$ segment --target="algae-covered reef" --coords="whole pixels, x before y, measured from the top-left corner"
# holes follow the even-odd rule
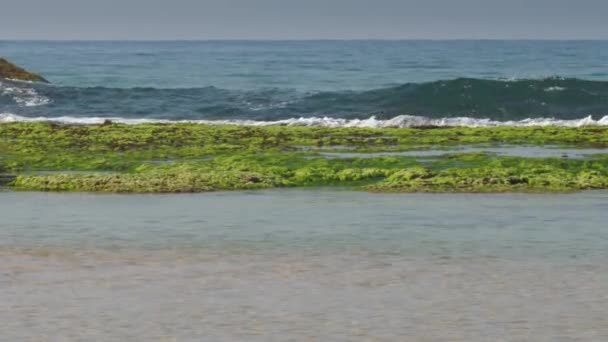
[[[17,80],[49,83],[46,79],[39,75],[30,72],[14,64],[3,58],[0,58],[0,79],[4,78],[5,79]]]
[[[379,152],[437,148],[465,145],[507,144],[542,145],[566,145],[578,147],[608,147],[608,128],[600,127],[565,128],[561,127],[396,129],[219,126],[190,124],[96,125],[92,126],[45,123],[12,123],[0,125],[0,174],[9,179],[8,186],[17,190],[110,192],[190,192],[287,187],[339,186],[362,190],[388,192],[538,192],[571,191],[608,188],[608,156],[598,155],[588,159],[507,157],[486,153],[462,153],[446,151],[446,155],[430,157],[402,156],[380,156],[344,158],[326,158],[320,151],[347,152]]]

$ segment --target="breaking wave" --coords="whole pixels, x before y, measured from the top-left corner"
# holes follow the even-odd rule
[[[37,91],[33,87],[28,87],[26,82],[10,81],[12,84],[5,85],[0,80],[0,97],[10,97],[17,105],[27,107],[31,107],[42,106],[50,103],[52,101],[47,97],[39,95]]]
[[[534,80],[494,80],[463,78],[422,83],[409,83],[392,87],[362,91],[304,92],[289,89],[230,90],[213,87],[168,89],[142,88],[70,87],[9,81],[0,82],[0,112],[11,113],[24,118],[55,118],[68,117],[85,121],[94,118],[123,118],[118,120],[151,120],[224,121],[245,122],[253,121],[291,123],[313,122],[317,125],[370,125],[374,122],[406,126],[411,122],[434,120],[432,125],[497,125],[501,122],[522,125],[552,122],[562,124],[566,122],[588,121],[601,122],[608,113],[608,82],[554,77]]]
[[[446,118],[431,118],[419,116],[401,115],[390,119],[384,120],[373,117],[366,119],[353,119],[324,117],[294,118],[272,121],[244,120],[178,120],[156,119],[143,119],[112,117],[26,117],[8,113],[0,114],[0,123],[25,122],[53,122],[67,124],[81,124],[86,125],[101,124],[109,120],[114,123],[131,124],[159,123],[163,124],[174,123],[186,123],[216,125],[274,126],[342,127],[377,128],[402,128],[437,127],[487,127],[510,126],[516,127],[539,126],[579,127],[590,126],[608,126],[608,116],[595,120],[590,116],[578,119],[532,118],[516,121],[496,121],[487,118],[483,119],[466,117]]]

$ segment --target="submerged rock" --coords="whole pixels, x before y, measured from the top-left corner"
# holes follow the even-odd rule
[[[0,78],[27,81],[40,82],[49,83],[46,79],[39,75],[30,72],[14,64],[3,58],[0,58]]]
[[[15,180],[17,176],[16,175],[4,174],[0,174],[0,186],[4,186],[9,184]]]

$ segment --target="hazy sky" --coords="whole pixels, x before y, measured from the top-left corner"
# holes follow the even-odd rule
[[[320,39],[400,39],[525,38],[574,39],[608,39],[608,0],[0,0],[0,39]]]

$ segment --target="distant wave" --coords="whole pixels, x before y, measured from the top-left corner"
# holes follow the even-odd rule
[[[31,83],[18,81],[8,81],[12,84],[3,84],[0,80],[0,96],[9,97],[18,105],[27,107],[31,107],[42,106],[50,103],[52,101],[50,99],[44,96],[39,95],[37,91],[33,88]]]
[[[363,91],[341,91],[306,93],[288,89],[231,90],[212,87],[173,89],[144,88],[68,87],[4,81],[0,84],[0,112],[12,113],[24,117],[119,117],[127,119],[187,120],[243,120],[272,121],[289,120],[293,118],[336,118],[365,120],[372,116],[382,120],[389,120],[405,114],[442,120],[464,117],[508,122],[539,118],[556,118],[562,120],[576,120],[590,115],[596,120],[608,114],[608,81],[597,81],[554,77],[542,79],[491,80],[463,78],[422,83],[409,83],[393,87]]]
[[[25,122],[54,122],[68,124],[81,124],[85,125],[105,123],[106,119],[116,123],[129,124],[162,123],[192,123],[197,124],[220,125],[267,126],[292,126],[325,127],[394,128],[441,127],[487,127],[510,126],[517,127],[540,126],[579,127],[590,126],[608,126],[608,115],[596,121],[590,116],[584,118],[568,120],[551,118],[532,118],[516,121],[496,121],[487,118],[483,119],[466,117],[446,118],[431,118],[419,116],[401,115],[390,119],[384,120],[373,117],[365,119],[353,119],[324,117],[294,118],[272,121],[242,120],[179,120],[108,117],[27,117],[3,112],[0,116],[0,123]]]

